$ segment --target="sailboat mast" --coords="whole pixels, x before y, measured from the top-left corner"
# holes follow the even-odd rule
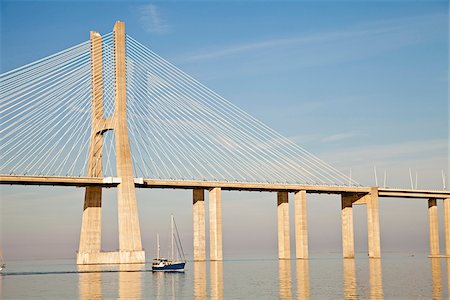
[[[173,214],[171,214],[171,259],[174,260],[174,231],[173,218]]]
[[[160,247],[159,234],[157,234],[157,259],[161,258],[160,257]]]

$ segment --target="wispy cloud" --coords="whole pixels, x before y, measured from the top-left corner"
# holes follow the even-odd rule
[[[196,53],[191,55],[184,60],[187,62],[192,62],[208,60],[246,53],[254,51],[292,46],[310,45],[314,44],[332,42],[343,41],[351,39],[390,36],[396,35],[410,29],[411,24],[423,23],[432,21],[441,15],[435,15],[433,16],[428,16],[410,17],[398,20],[389,20],[382,22],[374,22],[363,24],[357,28],[347,28],[337,31],[319,32],[306,35],[281,38],[277,38],[238,44],[227,46],[223,46],[219,49],[210,49],[205,52]]]
[[[161,15],[161,14],[157,6],[153,4],[144,5],[139,7],[139,19],[145,31],[152,33],[161,34],[165,34],[169,32],[169,26]]]
[[[237,45],[233,45],[221,50],[196,54],[190,56],[188,60],[192,61],[205,60],[217,58],[258,50],[295,45],[308,44],[339,39],[348,38],[348,37],[365,36],[371,34],[378,34],[392,30],[388,28],[383,29],[353,31],[343,32],[329,32],[300,37],[274,39],[263,41],[254,42]]]
[[[353,131],[344,132],[332,134],[324,136],[321,134],[316,133],[308,134],[303,134],[299,135],[289,136],[288,139],[301,146],[306,146],[319,143],[324,145],[328,143],[341,142],[339,141],[349,140],[356,137],[359,137],[363,134]]]
[[[322,139],[323,142],[335,142],[350,139],[358,135],[356,132],[345,132],[341,133],[338,133],[327,136],[323,138]]]

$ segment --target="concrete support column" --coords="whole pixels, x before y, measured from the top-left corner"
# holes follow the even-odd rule
[[[209,200],[210,238],[210,260],[215,261],[219,261],[223,260],[222,245],[222,224],[221,201],[221,188],[214,188],[209,191]]]
[[[428,202],[428,210],[429,230],[430,252],[430,257],[439,257],[439,238],[438,219],[438,215],[437,200],[435,199],[429,199]]]
[[[295,193],[294,199],[295,209],[295,227],[296,249],[296,259],[308,259],[308,236],[307,219],[306,196],[306,191],[302,190]]]
[[[96,131],[103,119],[103,92],[102,69],[102,39],[99,33],[95,32],[90,32],[91,52],[91,82],[92,86],[91,90],[92,96],[91,127],[91,132],[88,165],[88,176],[93,177],[102,177],[102,160],[103,136]],[[79,251],[77,257],[77,263],[82,263],[81,256],[85,253],[97,253],[101,251],[101,216],[102,194],[102,187],[93,187],[86,187],[82,217],[82,223],[80,235]]]
[[[119,238],[119,247],[121,252],[138,252],[139,260],[134,262],[145,262],[145,255],[142,249],[139,220],[136,199],[134,177],[132,169],[132,163],[129,140],[128,138],[126,98],[126,67],[125,30],[125,26],[123,22],[116,22],[114,27],[115,57],[115,107],[114,116],[115,120],[116,162],[116,166],[117,176],[121,178],[121,183],[117,186],[118,194],[118,216]]]
[[[85,194],[84,206],[83,210],[79,249],[79,253],[84,253],[101,252],[101,205],[102,187],[87,187]]]
[[[343,258],[354,258],[354,239],[353,218],[352,203],[352,199],[350,196],[343,194],[341,198],[342,210],[341,208],[342,218],[342,236]]]
[[[290,259],[290,247],[289,214],[288,192],[278,192],[277,196],[278,216],[278,247],[279,259]]]
[[[444,232],[445,240],[446,256],[449,257],[450,257],[450,198],[447,198],[443,200],[444,212]]]
[[[367,209],[368,231],[368,250],[370,258],[381,258],[380,232],[379,213],[379,209],[378,188],[374,186],[371,190],[370,194],[365,196],[367,199]]]
[[[205,218],[204,195],[204,189],[194,189],[193,192],[193,239],[194,257],[194,261],[206,261],[206,253],[205,230]]]

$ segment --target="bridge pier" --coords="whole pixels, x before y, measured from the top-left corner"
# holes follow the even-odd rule
[[[444,220],[444,227],[445,249],[445,255],[440,255],[439,229],[438,213],[437,198],[428,198],[428,211],[429,233],[430,253],[429,258],[450,257],[450,198],[443,198]]]
[[[446,257],[450,257],[450,198],[446,198],[443,200],[444,212],[444,233],[445,241]]]
[[[206,253],[205,230],[205,218],[204,195],[204,189],[194,189],[193,192],[193,235],[194,261],[206,261]]]
[[[103,118],[103,92],[102,69],[102,39],[98,33],[91,32],[91,60],[92,94],[92,123],[88,169],[88,177],[102,177],[102,159],[103,133],[109,130],[114,130],[116,145],[116,171],[121,180],[117,187],[118,203],[119,252],[101,252],[101,187],[86,187],[79,251],[77,255],[77,264],[103,264],[126,263],[145,263],[145,253],[142,248],[135,189],[135,184],[132,169],[132,164],[128,133],[126,111],[126,84],[125,27],[123,22],[116,22],[114,29],[115,83],[115,108],[113,116],[109,119]]]
[[[102,69],[102,37],[96,32],[90,32],[91,50],[91,67],[92,89],[92,124],[88,164],[88,176],[93,177],[102,177],[102,161],[103,135],[99,132],[103,118],[103,92]],[[101,217],[102,195],[102,187],[95,186],[86,187],[82,217],[82,223],[80,237],[79,250],[77,254],[77,264],[86,264],[90,262],[89,257],[98,255],[101,250]]]
[[[77,256],[77,264],[83,264],[85,254],[92,253],[99,253],[101,250],[101,205],[102,187],[86,187],[85,196],[80,237],[79,250]]]
[[[352,196],[344,194],[341,197],[341,205],[342,227],[342,238],[343,258],[354,258],[354,241],[353,214],[353,210],[352,206],[353,200]]]
[[[116,168],[117,176],[122,178],[122,182],[117,186],[118,194],[118,214],[119,236],[119,245],[120,251],[127,251],[129,252],[142,251],[141,238],[136,199],[134,178],[132,170],[132,163],[127,124],[126,89],[126,60],[125,37],[125,26],[123,22],[116,22],[114,27],[115,53],[115,108],[114,117],[116,122],[114,127],[116,144]],[[145,263],[145,257],[141,262]]]
[[[342,238],[343,258],[354,258],[354,236],[353,213],[352,206],[365,204],[367,208],[368,238],[368,254],[370,258],[380,258],[381,256],[380,234],[379,215],[378,188],[371,188],[369,193],[364,195],[351,193],[343,193],[341,198],[342,210]]]
[[[430,253],[429,257],[439,257],[440,255],[439,238],[438,217],[438,213],[437,200],[435,199],[429,199],[428,202],[428,211],[429,231]]]
[[[121,250],[117,251],[112,251],[108,252],[104,251],[98,252],[89,252],[77,253],[77,265],[103,264],[140,264],[145,262],[145,253],[143,250],[139,251],[124,251]]]
[[[379,195],[377,187],[372,187],[370,193],[364,197],[368,200],[366,200],[367,210],[368,232],[368,253],[370,258],[380,258],[381,256],[380,234],[379,211]]]
[[[210,241],[210,261],[219,261],[223,260],[222,245],[222,223],[221,200],[221,188],[212,188],[209,192],[209,207]]]
[[[307,216],[306,199],[307,195],[305,190],[295,192],[294,196],[295,214],[295,230],[296,252],[296,259],[308,259],[309,255],[308,254],[308,235]]]
[[[277,193],[278,227],[278,253],[279,259],[290,259],[290,232],[289,213],[288,192],[283,191]]]

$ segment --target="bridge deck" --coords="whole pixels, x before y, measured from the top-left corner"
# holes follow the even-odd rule
[[[305,185],[285,184],[252,183],[199,181],[187,181],[165,180],[135,178],[135,184],[137,188],[157,188],[180,189],[187,189],[202,188],[207,189],[219,187],[225,190],[256,191],[265,192],[288,191],[292,192],[302,190],[312,193],[340,194],[347,193],[358,193],[365,194],[370,192],[371,187],[339,186]],[[81,187],[92,186],[115,187],[121,182],[120,178],[114,177],[97,178],[89,177],[73,177],[51,176],[28,176],[6,175],[0,175],[0,184],[7,185],[40,185],[63,186],[72,186]],[[434,198],[439,199],[450,198],[450,191],[446,190],[417,190],[403,189],[379,188],[379,197],[414,198],[425,199]]]

